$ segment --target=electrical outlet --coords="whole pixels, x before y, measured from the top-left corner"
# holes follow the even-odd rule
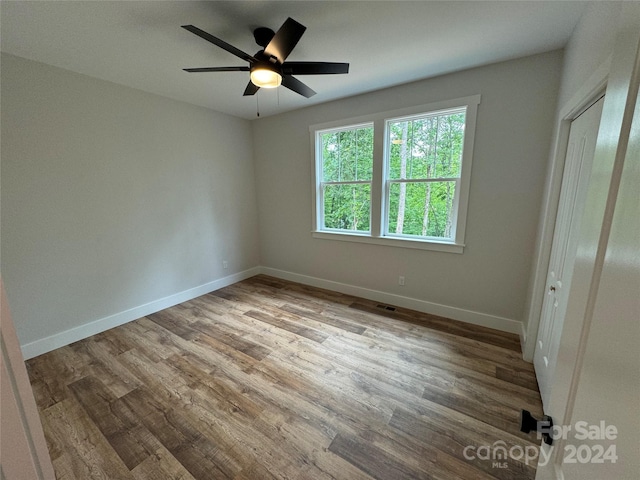
[[[405,277],[403,276],[399,276],[398,284],[401,286],[404,286],[405,284]]]
[[[225,259],[222,263],[223,269],[227,269],[228,267],[228,263]]]

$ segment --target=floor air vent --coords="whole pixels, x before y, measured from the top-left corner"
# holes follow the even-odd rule
[[[375,307],[382,309],[391,311],[395,311],[396,309],[396,308],[391,306],[380,304],[379,304]]]

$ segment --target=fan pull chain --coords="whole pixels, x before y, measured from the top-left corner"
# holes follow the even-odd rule
[[[257,91],[255,97],[256,95],[256,101],[257,117],[260,117],[259,106],[259,91]]]

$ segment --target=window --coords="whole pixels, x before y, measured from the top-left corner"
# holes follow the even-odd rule
[[[371,202],[371,186],[373,166],[373,124],[368,124],[318,132],[318,139],[320,151],[321,177],[319,192],[322,212],[320,216],[323,230],[370,232]]]
[[[340,122],[311,126],[315,165],[314,186],[314,210],[313,233],[314,237],[462,253],[463,249],[476,113],[480,99],[480,95]]]
[[[387,140],[386,146],[387,172],[386,192],[387,234],[423,238],[455,239],[455,204],[460,190],[459,186],[461,170],[466,108],[448,111],[386,121]]]

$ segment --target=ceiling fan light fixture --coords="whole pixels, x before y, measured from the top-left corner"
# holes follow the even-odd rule
[[[281,85],[282,81],[282,75],[273,68],[270,68],[266,65],[258,65],[251,69],[250,77],[253,84],[258,87],[263,88],[275,88]]]
[[[264,48],[252,56],[218,38],[192,25],[183,25],[182,28],[217,46],[250,64],[247,66],[187,68],[182,70],[189,72],[250,72],[250,81],[246,86],[243,96],[253,96],[262,88],[276,88],[281,85],[290,90],[306,98],[311,97],[317,93],[293,75],[312,75],[345,74],[349,72],[349,64],[333,62],[285,61],[295,47],[305,31],[307,27],[288,17],[277,32],[265,27],[259,27],[253,31],[256,43]]]

